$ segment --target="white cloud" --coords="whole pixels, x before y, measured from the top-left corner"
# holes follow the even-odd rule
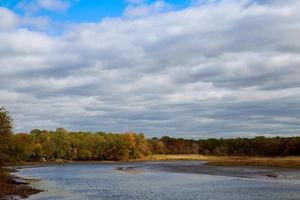
[[[68,9],[71,5],[76,4],[78,0],[21,0],[18,5],[18,8],[25,10],[28,14],[32,14],[40,11],[41,10],[57,11],[62,12]]]
[[[155,14],[158,14],[163,13],[170,10],[172,8],[170,4],[169,4],[164,1],[159,0],[151,4],[139,4],[142,2],[138,2],[138,5],[131,5],[126,8],[124,12],[124,16],[128,18],[137,18],[151,16]],[[137,3],[136,1],[135,3]]]
[[[19,19],[18,16],[8,9],[3,7],[0,7],[0,31],[3,30],[9,30],[13,29],[17,27],[19,23]]]
[[[168,134],[185,137],[244,136],[252,136],[257,134],[274,135],[293,135],[299,132],[300,107],[300,89],[300,45],[297,41],[300,34],[299,18],[300,2],[288,1],[285,5],[269,2],[262,4],[245,1],[217,1],[174,11],[148,11],[150,5],[140,14],[124,14],[124,17],[106,19],[98,23],[75,24],[62,35],[56,36],[23,28],[25,19],[6,9],[0,10],[0,14],[9,20],[0,23],[0,102],[9,109],[15,119],[17,131],[27,131],[32,128],[54,128],[61,125],[74,130],[138,131],[144,132],[149,136]]]
[[[133,4],[141,4],[147,2],[147,0],[125,0],[126,3]]]
[[[50,18],[45,16],[33,17],[32,17],[27,16],[22,18],[20,23],[25,27],[29,27],[34,29],[37,30],[48,30],[50,28],[51,24],[51,20]]]
[[[60,0],[39,0],[38,3],[38,4],[41,8],[49,10],[53,10],[56,11],[54,10],[62,11],[66,10],[69,6],[69,2],[68,1]]]

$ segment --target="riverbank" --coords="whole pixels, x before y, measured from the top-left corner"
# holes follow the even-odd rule
[[[205,165],[218,166],[251,166],[272,167],[287,168],[296,169],[300,169],[300,156],[276,157],[260,157],[238,156],[209,156],[193,154],[180,154],[176,155],[150,155],[146,157],[140,159],[136,159],[123,161],[74,161],[64,160],[41,162],[26,162],[20,163],[16,166],[27,167],[31,167],[60,164],[85,163],[121,163],[132,162],[153,161],[162,161],[191,160],[195,160],[206,161]]]
[[[41,192],[41,190],[35,189],[29,186],[28,184],[29,184],[26,180],[15,177],[14,176],[10,174],[9,170],[1,168],[0,169],[0,200],[13,200],[22,198],[23,199],[27,198],[31,195]]]
[[[227,156],[214,156],[194,155],[152,155],[140,160],[149,161],[162,161],[167,160],[165,161],[176,160],[200,160],[207,161],[206,165],[219,166],[253,166],[272,167],[289,168],[296,169],[300,169],[300,158],[299,156],[281,157],[261,157]]]

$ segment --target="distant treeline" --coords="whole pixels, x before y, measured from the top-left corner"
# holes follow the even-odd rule
[[[155,138],[150,139],[146,139],[143,134],[127,133],[123,134],[119,134],[99,132],[95,133],[87,132],[69,132],[62,128],[58,128],[56,131],[38,130],[34,130],[29,134],[17,134],[13,136],[14,140],[14,149],[15,157],[21,160],[38,160],[42,159],[49,160],[59,159],[74,160],[123,160],[138,159],[146,156],[150,154],[193,154],[212,155],[261,156],[283,156],[300,155],[300,137],[281,138],[279,137],[272,138],[258,137],[251,139],[246,138],[224,139],[191,140],[183,139],[178,139],[165,136],[159,139]]]
[[[269,138],[261,136],[249,139],[250,138],[218,139],[190,140],[186,139],[176,139],[165,136],[159,139],[154,138],[149,141],[151,152],[155,154],[193,154],[225,156],[285,156],[300,155],[300,137],[277,137]]]
[[[126,160],[142,158],[150,154],[191,154],[214,155],[220,156],[224,155],[229,156],[285,156],[300,155],[300,137],[294,137],[284,138],[280,137],[268,138],[264,137],[225,139],[207,139],[203,140],[179,139],[173,138],[166,136],[159,138],[146,139],[143,134],[128,133],[122,134],[98,132],[69,132],[63,128],[59,128],[55,131],[39,130],[32,130],[30,134],[12,134],[12,121],[8,113],[4,108],[0,108],[0,164],[6,162],[13,160],[22,160],[26,161],[41,160],[54,160],[58,159],[73,160]]]

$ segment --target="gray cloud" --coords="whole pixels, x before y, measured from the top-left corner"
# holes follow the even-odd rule
[[[299,108],[300,96],[300,44],[297,39],[300,34],[300,2],[288,1],[283,6],[279,1],[258,3],[233,0],[207,3],[177,11],[169,11],[165,13],[156,13],[135,19],[126,17],[106,19],[98,23],[75,24],[68,28],[63,35],[54,36],[41,32],[26,29],[17,22],[21,17],[4,8],[0,8],[0,16],[10,19],[0,25],[0,103],[10,110],[15,121],[16,131],[28,131],[34,128],[53,128],[63,126],[72,130],[100,130],[120,132],[127,131],[143,132],[150,136],[160,136],[166,134],[181,137],[219,137],[269,135],[299,135],[300,125],[300,112]]]

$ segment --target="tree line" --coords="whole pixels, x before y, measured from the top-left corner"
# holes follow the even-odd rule
[[[124,160],[137,159],[148,155],[150,151],[147,141],[143,134],[128,133],[122,134],[98,132],[97,133],[87,132],[69,132],[63,128],[59,128],[55,131],[39,130],[32,130],[30,134],[18,134],[14,135],[15,148],[16,156],[22,160],[42,160],[40,159],[49,160],[61,159],[70,160]]]
[[[205,155],[228,156],[295,156],[300,155],[300,137],[265,137],[261,136],[252,138],[216,139],[216,138],[195,140],[178,138],[178,139],[165,136],[160,139],[154,138],[148,141],[151,146],[152,153],[157,154],[198,154]]]
[[[128,133],[120,134],[116,133],[94,132],[70,132],[62,128],[58,128],[54,131],[42,130],[35,129],[28,134],[24,133],[20,134],[13,134],[12,129],[12,120],[8,113],[4,108],[0,108],[0,164],[6,162],[13,160],[21,161],[46,160],[55,160],[59,159],[84,161],[82,160],[129,160],[142,158],[150,154],[193,154],[227,156],[285,156],[300,155],[300,137],[276,137],[270,138],[262,137],[248,138],[220,139],[203,139],[197,140],[178,138],[173,138],[166,136],[159,138],[146,139],[143,133]]]

